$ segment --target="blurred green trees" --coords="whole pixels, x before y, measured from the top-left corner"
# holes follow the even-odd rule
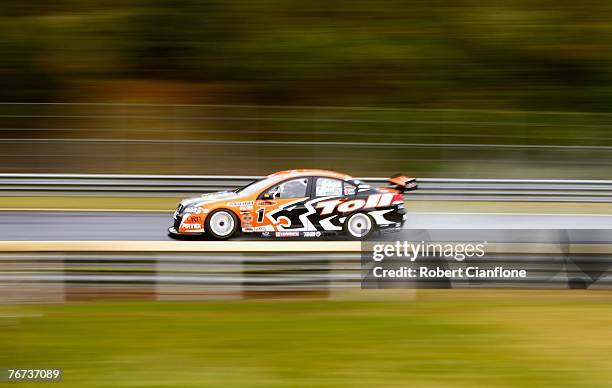
[[[133,0],[121,1],[61,0],[50,2],[36,0],[24,2],[1,2],[0,9],[0,100],[4,101],[29,101],[96,100],[94,95],[79,96],[74,84],[92,85],[110,80],[143,79],[220,85],[230,91],[219,96],[220,102],[277,103],[287,104],[494,108],[566,111],[609,111],[612,88],[612,22],[612,3],[604,1],[392,1],[357,0],[349,1],[259,1]]]

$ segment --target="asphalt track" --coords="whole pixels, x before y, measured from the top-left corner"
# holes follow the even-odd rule
[[[166,232],[172,221],[172,212],[125,212],[51,211],[0,211],[0,240],[122,240],[161,241],[169,239]],[[405,229],[512,229],[516,230],[529,229],[612,229],[612,215],[593,215],[571,214],[562,215],[540,214],[463,213],[410,213]],[[254,239],[251,237],[239,236],[241,240]]]

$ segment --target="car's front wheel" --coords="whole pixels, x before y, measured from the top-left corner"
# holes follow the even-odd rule
[[[213,237],[217,239],[224,240],[228,239],[235,234],[239,226],[239,220],[233,212],[224,209],[220,209],[209,214],[206,220],[205,230]]]
[[[374,230],[374,224],[372,218],[367,214],[358,212],[352,214],[345,219],[344,229],[348,236],[354,239],[359,239],[364,240],[370,237]]]

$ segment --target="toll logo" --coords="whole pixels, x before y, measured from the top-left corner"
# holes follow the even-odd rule
[[[317,209],[322,209],[320,215],[326,215],[331,214],[335,211],[342,213],[347,213],[364,208],[368,208],[385,207],[394,204],[403,203],[403,198],[401,201],[395,198],[396,195],[392,193],[387,193],[383,194],[374,194],[367,197],[367,199],[355,199],[346,201],[342,199],[336,199],[319,202],[316,206]]]

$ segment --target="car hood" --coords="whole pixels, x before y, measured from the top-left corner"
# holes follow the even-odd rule
[[[184,207],[193,206],[200,206],[214,201],[231,199],[240,197],[237,192],[231,191],[223,191],[219,192],[205,194],[197,197],[188,198],[180,202]]]

